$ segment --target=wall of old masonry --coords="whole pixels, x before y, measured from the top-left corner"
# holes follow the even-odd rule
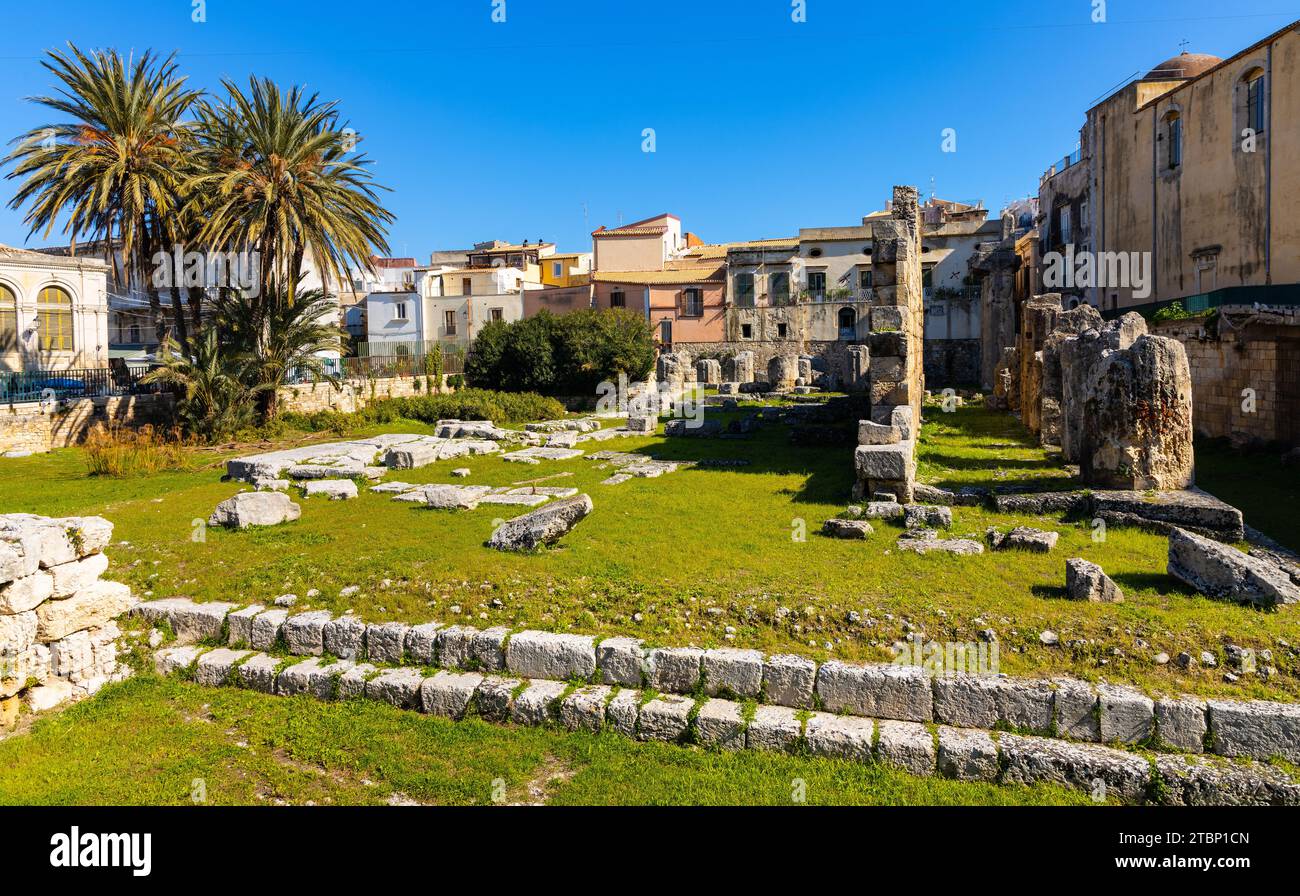
[[[171,394],[150,394],[146,395],[104,397],[77,399],[44,405],[35,402],[0,407],[0,453],[41,453],[82,443],[93,428],[99,425],[115,425],[129,427],[148,425],[163,427],[172,426],[175,418],[175,402]]]
[[[96,692],[104,684],[127,674],[118,662],[117,641],[120,633],[113,620],[137,604],[127,585],[101,579],[109,566],[104,550],[111,541],[113,526],[101,517],[48,518],[24,514],[0,515],[0,727],[11,727],[23,702],[38,711]]]
[[[855,498],[871,497],[879,493],[890,493],[901,502],[912,502],[915,476],[915,441],[921,420],[921,408],[925,387],[924,352],[924,319],[920,227],[917,192],[913,187],[894,187],[891,218],[873,222],[874,299],[870,314],[871,331],[865,344],[851,347],[849,387],[869,392],[872,418],[859,424],[859,444],[855,454]]]

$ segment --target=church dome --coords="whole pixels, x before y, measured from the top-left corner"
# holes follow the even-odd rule
[[[1184,52],[1161,63],[1146,74],[1142,80],[1147,81],[1162,81],[1188,79],[1198,76],[1221,62],[1219,57],[1207,54],[1192,53]]]

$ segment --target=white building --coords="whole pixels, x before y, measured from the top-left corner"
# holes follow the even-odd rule
[[[109,359],[108,346],[107,266],[99,259],[61,257],[0,245],[0,372],[107,368]]]
[[[369,355],[386,354],[384,344],[392,346],[392,354],[422,353],[429,343],[467,344],[475,338],[486,323],[494,320],[512,322],[523,318],[523,291],[542,288],[541,284],[528,279],[529,271],[518,267],[467,267],[442,266],[416,268],[410,290],[373,291],[366,298],[367,337]]]

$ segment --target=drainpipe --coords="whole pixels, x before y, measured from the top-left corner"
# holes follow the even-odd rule
[[[1153,103],[1151,108],[1152,114],[1152,201],[1151,205],[1152,225],[1152,269],[1151,274],[1154,297],[1148,297],[1153,301],[1159,301],[1158,260],[1158,198],[1157,193],[1159,176],[1158,153],[1159,123],[1158,112],[1158,104]],[[1133,299],[1131,286],[1129,299]]]
[[[1265,190],[1265,231],[1264,235],[1265,285],[1272,285],[1271,276],[1271,216],[1272,194],[1271,190],[1272,174],[1272,156],[1271,147],[1273,132],[1272,102],[1273,90],[1272,65],[1273,46],[1270,42],[1267,50],[1266,63],[1267,72],[1265,78],[1266,101]]]

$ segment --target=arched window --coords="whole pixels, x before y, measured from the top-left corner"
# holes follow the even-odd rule
[[[1167,168],[1171,170],[1179,168],[1182,162],[1182,126],[1181,115],[1176,112],[1168,112],[1164,118],[1165,130]]]
[[[74,347],[72,298],[67,291],[57,286],[47,286],[39,292],[37,302],[38,332],[40,348],[46,351],[72,351]]]
[[[0,354],[18,351],[17,314],[16,294],[7,286],[0,282]]]
[[[842,307],[838,312],[838,319],[839,337],[841,341],[852,341],[856,336],[856,312],[854,308],[850,307]]]

